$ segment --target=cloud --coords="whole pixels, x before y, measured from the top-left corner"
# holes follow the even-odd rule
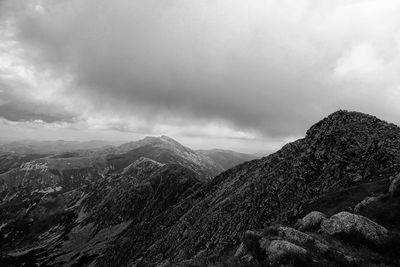
[[[4,39],[11,42],[19,58],[33,69],[36,77],[45,73],[49,80],[57,80],[57,90],[48,90],[50,97],[63,110],[78,114],[79,118],[94,127],[132,132],[158,132],[169,130],[188,136],[198,134],[214,136],[216,131],[232,137],[239,136],[258,138],[286,138],[303,135],[309,126],[324,116],[340,108],[363,111],[399,123],[400,108],[393,99],[399,99],[400,78],[397,73],[400,66],[400,4],[396,1],[299,1],[295,2],[226,0],[208,1],[130,1],[126,0],[112,1],[13,1],[3,2],[2,25],[12,29]],[[47,120],[64,119],[58,115]]]

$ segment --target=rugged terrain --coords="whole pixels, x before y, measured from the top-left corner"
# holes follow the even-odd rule
[[[38,154],[4,153],[0,156],[1,169],[0,176],[0,253],[2,261],[7,264],[15,263],[17,266],[22,263],[63,264],[63,261],[74,261],[70,258],[75,256],[77,264],[80,260],[85,262],[89,256],[82,252],[80,257],[79,247],[71,252],[68,243],[63,244],[64,238],[73,239],[74,236],[79,240],[89,234],[87,241],[79,241],[84,247],[93,235],[98,238],[96,234],[101,228],[104,238],[111,238],[127,227],[129,223],[140,224],[144,216],[152,218],[177,201],[183,193],[188,194],[201,184],[225,169],[211,159],[184,146],[169,137],[161,137],[146,137],[145,139],[115,147],[89,150],[74,149],[56,154]],[[38,143],[35,151],[48,151],[53,147],[60,149],[71,147],[69,142],[64,148],[58,142]],[[98,255],[97,249],[105,250],[107,241],[103,244],[93,240],[95,245],[87,249],[89,255]],[[67,255],[50,260],[49,255],[55,253]],[[52,246],[61,246],[60,250],[53,250]],[[145,229],[137,229],[142,234]],[[158,226],[158,221],[152,224]],[[7,147],[13,147],[14,143]]]
[[[57,192],[57,188],[38,197],[37,201],[21,208],[16,208],[16,203],[2,202],[1,210],[11,210],[2,219],[0,247],[3,266],[34,262],[44,265],[141,266],[205,266],[209,265],[254,266],[280,265],[293,266],[393,266],[399,266],[400,196],[400,128],[370,115],[354,112],[338,111],[312,126],[304,138],[288,144],[277,152],[261,159],[247,162],[223,172],[212,179],[213,168],[202,169],[207,165],[199,154],[178,146],[170,150],[171,140],[154,145],[148,140],[120,147],[120,154],[102,157],[103,161],[94,160],[88,169],[89,182],[81,178],[77,189]],[[56,165],[47,161],[33,160],[39,164],[29,169],[35,174]],[[21,173],[7,166],[15,177],[21,177]],[[89,175],[91,168],[95,168],[99,176]],[[16,180],[9,175],[1,181]]]

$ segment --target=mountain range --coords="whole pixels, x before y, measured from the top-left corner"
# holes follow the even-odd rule
[[[302,139],[289,143],[271,155],[258,159],[253,156],[224,150],[192,150],[165,136],[147,137],[142,140],[97,150],[75,151],[46,155],[41,154],[5,153],[0,158],[0,263],[4,266],[38,265],[43,266],[313,266],[400,266],[400,128],[370,115],[340,110],[314,124]]]
[[[81,142],[79,141],[66,141],[64,140],[48,141],[24,140],[18,141],[8,142],[0,144],[0,153],[6,153],[29,154],[51,154],[69,152],[79,150],[90,150],[111,147],[117,144],[119,144],[122,142],[111,142],[100,140],[94,140]]]

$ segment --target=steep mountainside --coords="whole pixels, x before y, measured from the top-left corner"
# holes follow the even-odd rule
[[[195,173],[177,164],[162,164],[146,158],[141,158],[136,162],[132,163],[124,174],[100,178],[94,183],[57,195],[52,192],[39,198],[38,202],[23,211],[1,226],[0,247],[2,251],[13,251],[4,256],[0,255],[0,263],[4,265],[20,266],[22,264],[58,265],[71,264],[81,265],[92,261],[96,258],[101,256],[106,248],[111,248],[112,241],[116,240],[117,236],[129,227],[131,233],[139,238],[146,236],[145,243],[147,248],[164,233],[162,225],[168,225],[174,221],[179,212],[167,212],[168,208],[175,205],[202,184]],[[140,255],[142,248],[136,247],[134,252]]]
[[[226,170],[231,168],[244,162],[259,158],[258,156],[248,154],[235,152],[236,151],[217,149],[213,149],[209,150],[199,150],[195,151],[206,156],[210,158],[217,164]]]

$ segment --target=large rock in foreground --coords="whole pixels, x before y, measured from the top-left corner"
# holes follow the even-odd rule
[[[376,246],[381,246],[385,241],[389,233],[387,229],[380,225],[363,216],[354,214],[347,212],[341,212],[328,219],[323,221],[321,225],[322,231],[330,235],[357,238],[363,239]]]

